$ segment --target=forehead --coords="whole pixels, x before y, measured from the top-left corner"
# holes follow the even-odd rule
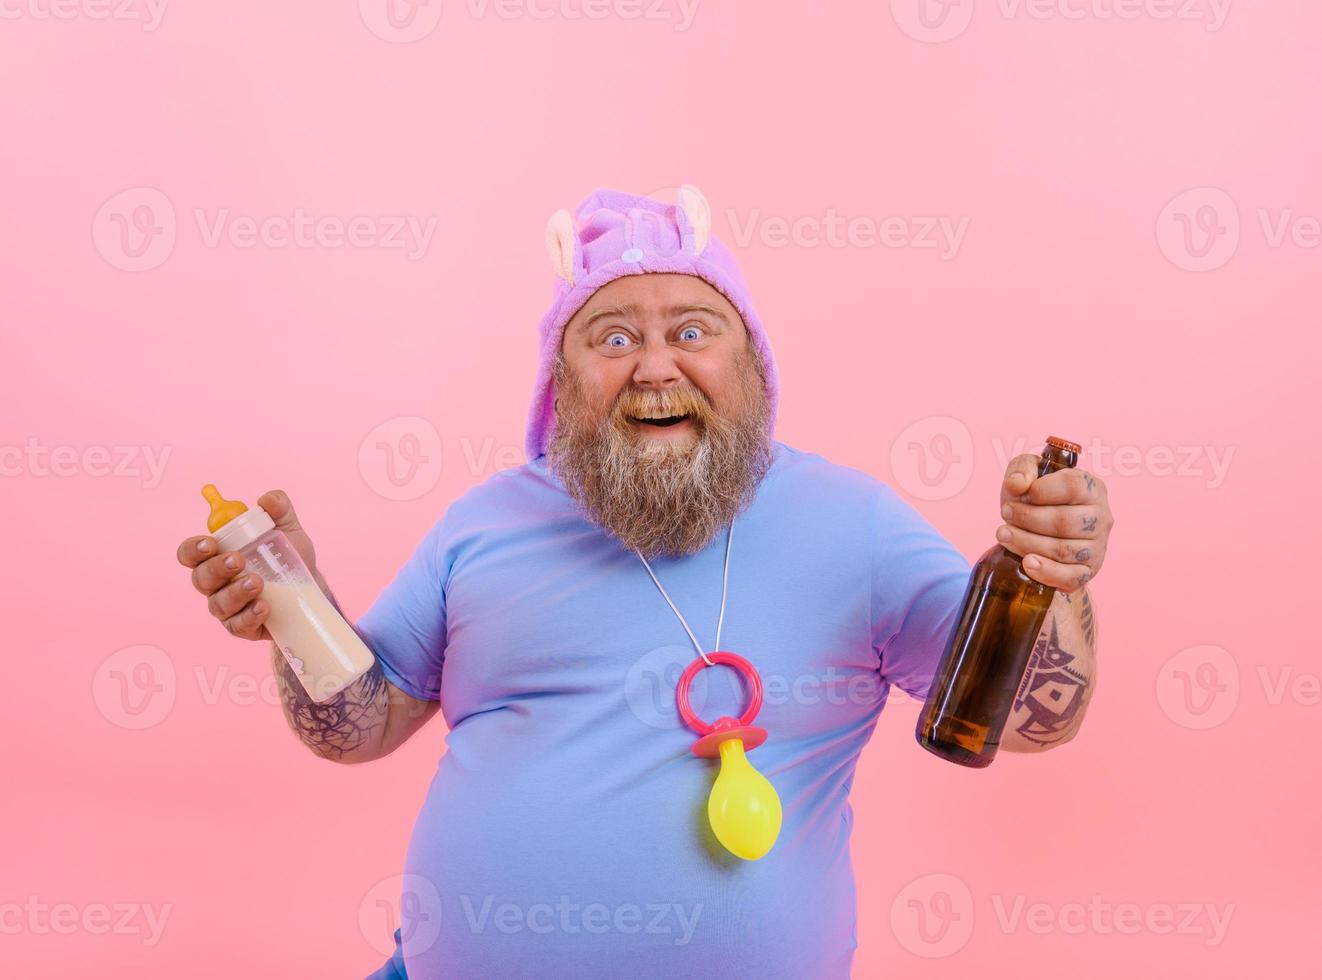
[[[566,325],[566,335],[581,329],[593,313],[606,309],[631,305],[646,317],[663,316],[669,308],[691,306],[708,306],[720,312],[731,325],[742,323],[741,317],[724,295],[704,280],[694,275],[663,273],[647,273],[620,277],[609,282],[597,290]]]

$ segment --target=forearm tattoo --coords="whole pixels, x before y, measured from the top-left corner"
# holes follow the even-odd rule
[[[1081,627],[1089,646],[1095,653],[1096,647],[1096,623],[1093,606],[1090,595],[1086,590],[1081,590],[1079,594],[1081,602],[1078,611]],[[1073,605],[1073,595],[1068,593],[1057,593],[1063,597],[1066,603]]]
[[[1069,738],[1090,694],[1091,680],[1079,667],[1076,655],[1063,648],[1060,642],[1056,616],[1053,612],[1050,616],[1050,629],[1039,635],[1012,708],[1012,717],[1024,716],[1016,726],[1016,733],[1025,740],[1044,746],[1050,746]]]
[[[323,758],[338,761],[362,751],[383,737],[388,715],[388,688],[379,661],[347,688],[326,702],[317,703],[312,700],[277,647],[272,644],[272,664],[278,684],[285,717],[299,739],[312,751]]]

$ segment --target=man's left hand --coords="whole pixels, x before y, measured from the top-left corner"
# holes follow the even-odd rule
[[[1109,534],[1114,524],[1104,483],[1100,478],[1078,468],[1067,468],[1039,477],[1040,456],[1025,453],[1010,461],[1001,489],[1002,517],[1006,523],[997,531],[997,540],[1013,553],[1022,556],[1024,572],[1037,581],[1067,594],[1081,588],[1098,574],[1104,560]]]

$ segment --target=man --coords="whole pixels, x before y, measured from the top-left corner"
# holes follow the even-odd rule
[[[960,605],[970,569],[967,560],[891,489],[872,477],[774,440],[779,384],[774,357],[734,260],[711,235],[706,201],[686,185],[676,206],[603,189],[549,222],[548,245],[557,278],[556,298],[541,325],[541,364],[527,430],[528,464],[497,474],[454,501],[357,626],[378,659],[371,672],[327,705],[312,705],[276,650],[272,652],[288,718],[302,741],[323,758],[354,764],[391,753],[441,707],[451,730],[407,852],[397,952],[378,977],[847,977],[857,940],[848,797],[855,765],[893,686],[924,698]],[[1035,456],[1013,460],[1000,490],[1006,546],[1024,557],[1029,575],[1059,589],[1030,668],[1063,672],[1078,688],[1066,714],[1025,703],[1008,721],[1000,746],[1007,751],[1037,752],[1074,737],[1092,690],[1094,619],[1084,584],[1101,566],[1112,521],[1102,481],[1078,469],[1037,478]],[[678,674],[697,654],[736,651],[759,670],[767,696],[755,723],[770,735],[748,758],[775,785],[784,813],[779,839],[761,860],[744,861],[720,847],[705,816],[715,764],[690,752],[696,734],[680,722],[674,702]],[[205,538],[185,541],[179,556],[234,635],[267,639],[260,591]],[[693,686],[694,711],[709,721],[744,711],[747,694],[733,671],[719,666],[699,672]],[[286,495],[274,490],[259,500],[315,569],[315,555]]]

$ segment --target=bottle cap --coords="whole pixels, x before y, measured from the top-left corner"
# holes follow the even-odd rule
[[[1079,444],[1053,436],[1049,436],[1046,440],[1047,445],[1067,451],[1071,451],[1077,454],[1081,454],[1082,450]]]

